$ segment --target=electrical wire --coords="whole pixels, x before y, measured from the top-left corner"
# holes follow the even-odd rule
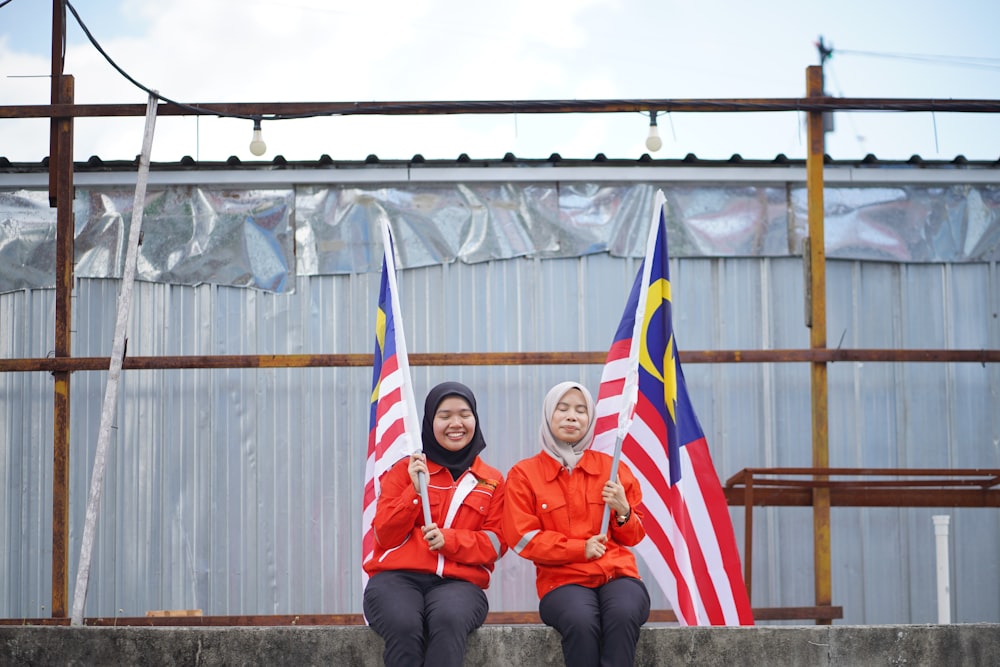
[[[140,82],[119,66],[103,48],[86,25],[75,8],[69,0],[64,0],[65,5],[69,9],[82,31],[93,46],[115,70],[136,87],[158,100],[198,114],[213,115],[223,118],[234,118],[246,120],[259,121],[265,118],[269,120],[296,119],[336,115],[335,113],[316,113],[296,115],[253,115],[232,113],[210,109],[180,102],[161,94]]]
[[[253,116],[220,112],[178,102],[165,96],[141,83],[130,75],[111,58],[96,39],[84,22],[75,8],[69,0],[64,0],[66,7],[70,10],[81,29],[92,45],[117,72],[134,85],[159,101],[170,103],[190,111],[201,114],[213,114],[220,117],[226,117],[250,120],[257,120]]]
[[[854,120],[854,114],[849,113],[844,115],[850,124],[853,131],[855,140],[862,151],[865,150],[865,141],[864,137],[860,132]],[[832,63],[828,62],[824,67],[824,72],[829,74],[832,82],[835,88],[835,93],[843,98],[844,94],[840,86],[835,73],[833,70]]]
[[[143,84],[129,74],[112,59],[93,35],[69,0],[63,0],[87,38],[94,47],[116,71],[132,84],[159,101],[166,102],[198,115],[212,115],[224,118],[235,118],[253,121],[295,119],[336,116],[353,113],[349,111],[320,111],[297,114],[241,114],[206,108],[180,102],[165,96]],[[476,113],[485,108],[493,109],[487,113],[515,113],[527,111],[526,103],[514,101],[506,102],[480,101],[476,102],[429,102],[421,105],[422,113]],[[703,100],[703,105],[713,112],[712,106],[717,106],[719,111],[743,110],[748,111],[778,111],[789,110],[785,104],[754,101],[716,100]],[[391,103],[366,104],[364,114],[393,114],[406,113],[414,106],[409,103]],[[532,101],[530,105],[534,113],[563,112],[566,102],[558,102]],[[934,58],[958,58],[943,56],[920,56],[912,54],[877,54],[873,52],[839,50],[836,52],[854,55],[877,55],[885,57]],[[601,106],[604,102],[597,100],[587,101],[575,100],[575,112],[585,112],[588,107]],[[887,103],[880,106],[881,110],[893,110],[893,104]],[[661,105],[659,111],[670,112],[669,105]],[[994,67],[977,58],[979,65]],[[987,59],[997,61],[996,68],[1000,68],[1000,59]],[[831,45],[829,53],[834,53]],[[3,0],[6,4],[12,0]]]
[[[959,67],[965,67],[977,69],[1000,70],[1000,58],[977,57],[903,53],[894,53],[841,49],[833,49],[831,46],[830,53],[890,59],[906,60]]]
[[[210,109],[180,102],[165,96],[143,84],[130,75],[111,58],[93,35],[69,0],[64,0],[86,37],[107,62],[127,80],[144,92],[160,101],[166,102],[197,114],[248,120],[285,120],[344,115],[335,111],[314,112],[299,114],[282,114],[254,115],[233,113]],[[523,103],[515,101],[482,101],[460,102],[442,101],[421,103],[421,108],[433,113],[477,113],[477,109],[505,107],[504,111],[492,111],[489,113],[515,113],[526,110]],[[758,102],[722,101],[707,100],[703,103],[709,107],[717,106],[721,110],[741,109],[758,111],[785,110],[784,105]],[[366,103],[366,114],[394,114],[412,108],[412,103]],[[535,113],[559,112],[566,103],[558,101],[531,101]],[[575,100],[578,111],[585,111],[588,106],[602,106],[606,101],[594,100]]]

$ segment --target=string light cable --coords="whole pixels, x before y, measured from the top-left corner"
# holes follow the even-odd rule
[[[204,115],[253,121],[254,134],[250,152],[261,155],[265,149],[260,132],[261,121],[297,119],[362,114],[371,115],[442,114],[595,112],[641,111],[650,116],[651,129],[656,132],[655,114],[668,114],[673,110],[690,110],[692,101],[650,100],[575,100],[571,102],[555,100],[509,101],[493,101],[387,102],[340,104],[333,108],[324,108],[293,113],[275,113],[263,114],[258,111],[241,113],[207,108],[177,101],[143,84],[117,64],[95,38],[70,0],[62,0],[88,40],[114,70],[135,86],[154,98],[196,115]],[[1000,69],[1000,59],[900,53],[883,53],[855,50],[837,49],[836,54],[916,60],[947,65],[995,70]],[[790,106],[788,100],[718,100],[694,100],[699,111],[803,111],[808,104],[797,100]],[[911,110],[913,100],[872,100],[880,111]],[[989,100],[963,100],[964,107],[956,111],[992,112],[997,102]],[[830,58],[835,52],[830,44],[825,57]],[[13,0],[0,0],[1,9]],[[837,106],[834,102],[817,102],[821,105]]]
[[[69,9],[82,31],[93,46],[112,67],[123,77],[138,88],[159,101],[171,104],[197,114],[214,115],[221,118],[233,118],[253,121],[253,135],[249,146],[252,154],[259,157],[265,153],[266,147],[262,137],[261,122],[265,117],[261,115],[252,115],[232,113],[208,109],[174,100],[143,84],[128,73],[111,58],[91,32],[75,8],[69,0],[64,0],[65,6]],[[332,113],[313,113],[297,115],[267,115],[268,120],[291,119],[296,119],[336,115]]]
[[[347,111],[342,109],[313,111],[294,114],[255,114],[227,112],[179,102],[156,92],[130,75],[109,56],[87,27],[70,0],[63,0],[90,42],[115,70],[135,86],[159,100],[197,114],[252,120],[287,120],[361,113],[369,115],[382,114],[402,114],[413,113],[414,103],[397,102],[365,103],[360,112],[356,103]],[[604,111],[612,101],[616,107],[635,106],[640,108],[627,110],[651,110],[655,107],[646,100],[572,100],[572,109],[566,108],[569,103],[557,100],[495,101],[462,101],[419,102],[419,114],[490,113],[542,113]],[[703,111],[774,111],[803,110],[798,108],[789,108],[788,104],[779,101],[721,100],[697,100]],[[671,111],[670,100],[657,100],[657,112],[662,113]],[[881,100],[878,105],[880,110],[896,110],[901,108],[889,101]],[[994,101],[969,101],[974,111],[979,106],[993,107]],[[843,53],[867,53],[859,52],[843,51]]]
[[[69,0],[64,0],[65,5],[71,12],[82,31],[93,46],[102,56],[118,73],[135,86],[149,95],[160,101],[172,104],[184,109],[200,114],[215,115],[219,117],[237,118],[247,120],[258,120],[254,116],[216,111],[176,101],[163,95],[138,81],[116,63],[104,49],[93,35],[73,5]]]

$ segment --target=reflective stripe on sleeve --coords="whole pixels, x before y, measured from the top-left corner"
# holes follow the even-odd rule
[[[536,529],[525,534],[513,548],[515,552],[520,555],[522,550],[524,549],[534,536],[538,534],[540,531]]]
[[[500,555],[500,539],[494,532],[490,531],[483,531],[488,537],[495,551],[497,559]]]

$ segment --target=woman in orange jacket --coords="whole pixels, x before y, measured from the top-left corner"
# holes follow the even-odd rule
[[[426,396],[421,434],[423,450],[399,461],[383,475],[374,520],[375,546],[373,556],[363,565],[370,578],[364,593],[363,609],[370,626],[385,640],[384,663],[389,667],[400,665],[463,665],[467,635],[484,623],[489,606],[485,593],[494,565],[508,548],[501,534],[504,481],[502,474],[478,457],[486,446],[481,430],[473,391],[459,382],[445,382],[433,388]],[[417,481],[421,471],[426,478],[432,523],[425,526]]]
[[[640,627],[649,617],[650,598],[638,573],[635,557],[627,547],[637,544],[645,535],[638,506],[641,501],[641,488],[627,465],[620,463],[616,480],[610,479],[612,457],[590,449],[594,435],[594,401],[586,388],[576,382],[564,382],[553,387],[545,397],[540,435],[541,452],[516,464],[508,474],[503,516],[503,535],[516,553],[535,563],[540,619],[560,632],[565,665],[583,666],[633,665]],[[608,533],[600,533],[605,505],[610,506],[612,515]]]

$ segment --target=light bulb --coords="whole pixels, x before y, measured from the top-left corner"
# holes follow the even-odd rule
[[[648,136],[645,141],[645,145],[648,150],[652,152],[658,151],[662,146],[662,139],[660,138],[656,119],[657,113],[656,111],[650,111],[650,124]]]
[[[252,139],[249,145],[250,152],[255,156],[262,156],[266,151],[266,144],[263,140],[262,136],[261,123],[260,119],[254,119],[254,125]]]
[[[645,145],[648,150],[654,152],[658,151],[662,146],[662,140],[659,135],[658,129],[656,125],[651,125],[650,128],[649,133],[645,141]]]

